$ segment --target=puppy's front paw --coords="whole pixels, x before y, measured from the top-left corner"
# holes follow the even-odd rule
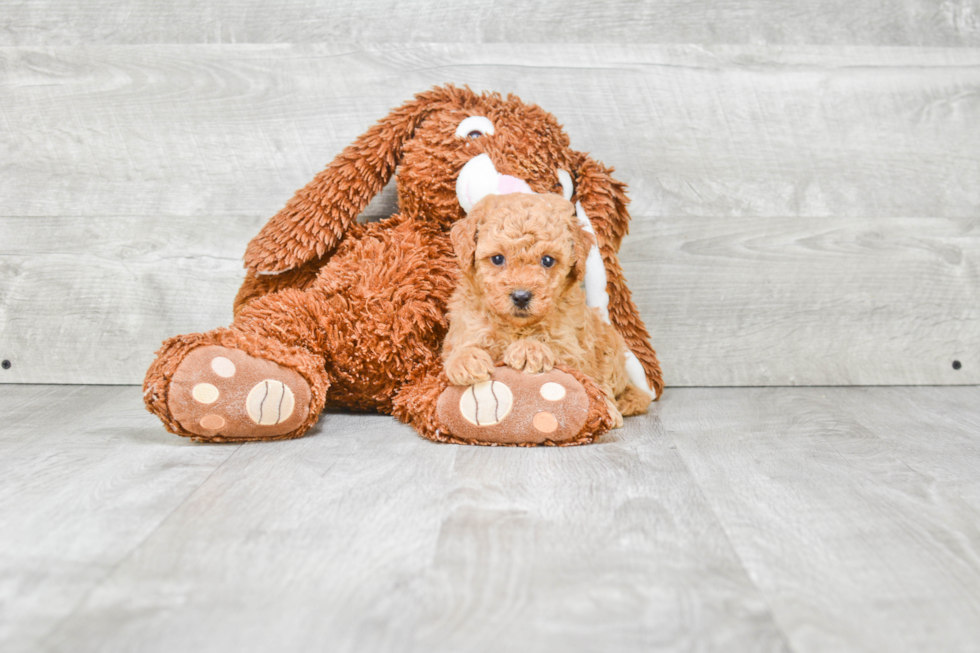
[[[555,366],[555,356],[552,350],[545,344],[535,340],[523,339],[514,342],[505,350],[503,358],[504,363],[513,369],[520,370],[530,373],[537,373],[549,371]]]
[[[447,358],[444,364],[444,370],[449,381],[454,385],[467,386],[489,379],[491,373],[494,368],[494,362],[488,353],[481,349],[468,347],[453,353]]]

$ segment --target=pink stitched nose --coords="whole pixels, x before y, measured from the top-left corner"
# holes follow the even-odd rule
[[[526,182],[518,178],[507,175],[500,175],[497,189],[499,194],[525,193],[529,194],[533,194],[533,192]]]

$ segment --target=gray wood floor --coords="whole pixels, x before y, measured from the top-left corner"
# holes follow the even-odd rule
[[[327,414],[312,435],[295,442],[201,446],[167,434],[142,407],[137,386],[2,386],[0,393],[0,651],[675,651],[976,651],[980,644],[980,387],[671,389],[649,416],[628,420],[625,429],[588,448],[528,450],[431,445],[388,417]]]

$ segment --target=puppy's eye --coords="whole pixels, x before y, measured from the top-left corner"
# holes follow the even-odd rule
[[[541,264],[546,268],[550,268],[556,263],[555,259],[550,256],[544,255],[541,260]]]
[[[503,265],[505,261],[505,256],[498,254],[491,257],[491,261],[495,266],[499,266]]]

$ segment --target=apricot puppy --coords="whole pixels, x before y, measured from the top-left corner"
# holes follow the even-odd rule
[[[487,380],[498,360],[515,369],[530,373],[549,371],[558,363],[576,369],[592,378],[603,389],[616,427],[622,426],[622,416],[645,413],[652,397],[629,381],[625,366],[627,349],[624,339],[613,326],[603,321],[597,309],[588,307],[582,284],[585,275],[586,259],[594,238],[580,224],[572,204],[558,195],[510,194],[485,196],[451,231],[451,239],[461,267],[461,280],[451,300],[449,314],[450,328],[443,347],[444,369],[451,384],[468,385]]]

